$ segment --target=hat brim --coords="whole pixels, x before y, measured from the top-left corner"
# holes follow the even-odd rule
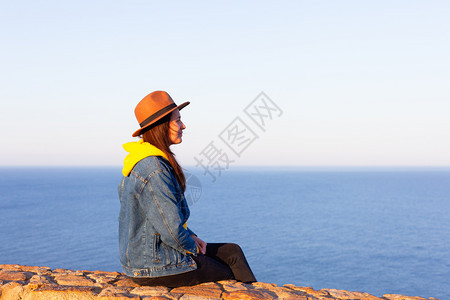
[[[162,115],[156,118],[150,123],[139,129],[132,134],[132,137],[135,137],[140,135],[143,130],[151,126],[158,121],[172,112],[177,109],[180,110],[190,104],[190,102],[188,101],[179,105],[168,111]]]

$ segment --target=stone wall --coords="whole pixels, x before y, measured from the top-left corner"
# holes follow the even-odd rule
[[[88,271],[78,271],[63,269],[52,269],[45,267],[14,265],[0,265],[0,300],[33,299],[41,300],[54,299],[106,299],[111,300],[128,299],[152,299],[156,300],[171,299],[183,300],[194,299],[283,299],[326,300],[336,299],[395,300],[417,300],[426,298],[387,294],[380,298],[366,293],[332,289],[315,290],[309,287],[300,287],[289,284],[278,286],[274,284],[258,282],[251,284],[245,284],[234,281],[224,281],[203,284],[191,287],[169,288],[161,286],[155,287],[140,287],[120,272]]]

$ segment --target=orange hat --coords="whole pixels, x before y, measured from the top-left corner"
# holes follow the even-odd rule
[[[142,99],[136,106],[135,111],[136,118],[141,127],[131,135],[135,137],[141,134],[142,130],[150,126],[165,116],[169,114],[178,108],[180,110],[191,103],[189,102],[185,102],[180,105],[176,105],[173,100],[167,92],[163,91],[156,91],[151,93]]]

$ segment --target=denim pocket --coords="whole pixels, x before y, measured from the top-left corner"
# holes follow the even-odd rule
[[[160,261],[159,250],[160,250],[159,248],[161,243],[160,240],[160,235],[157,233],[156,232],[153,236],[153,241],[152,248],[153,258],[154,262],[158,262]]]

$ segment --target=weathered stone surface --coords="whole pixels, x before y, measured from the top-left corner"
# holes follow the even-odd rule
[[[86,300],[96,299],[96,292],[93,287],[75,286],[54,286],[45,286],[25,293],[22,299],[25,300],[35,300],[58,299],[63,299]]]
[[[305,293],[301,291],[297,291],[284,287],[278,287],[270,290],[268,290],[272,292],[280,299],[308,299]]]
[[[160,296],[168,293],[170,289],[166,287],[162,286],[148,287],[150,286],[143,286],[141,287],[137,287],[130,291],[130,294],[133,294],[141,296]]]
[[[115,300],[122,299],[128,299],[126,300],[133,299],[139,299],[141,298],[137,295],[130,295],[129,293],[129,289],[122,287],[109,287],[104,289],[99,293],[98,298],[101,299]]]
[[[53,285],[57,284],[48,277],[49,276],[43,275],[35,275],[29,280],[28,287],[31,289],[36,289],[43,286],[48,285]]]
[[[50,276],[42,275],[35,275],[30,279],[30,283],[47,284],[55,283],[48,277]]]
[[[415,297],[402,295],[394,294],[387,294],[383,295],[383,298],[390,300],[426,300],[425,298],[419,297]],[[434,300],[436,298],[432,298],[432,297],[428,299],[430,300]]]
[[[86,276],[97,283],[111,283],[115,281],[119,278],[120,274],[121,273],[115,272],[109,272],[99,273],[93,272],[95,273],[90,273]]]
[[[13,264],[0,264],[0,270],[9,271],[21,271],[21,265]]]
[[[324,291],[328,292],[332,297],[342,299],[354,299],[375,300],[381,300],[381,298],[377,297],[374,296],[367,293],[356,292],[352,292],[343,290],[331,289],[326,289],[322,291]]]
[[[78,275],[67,275],[63,274],[65,275],[55,275],[55,280],[59,285],[78,286],[94,286],[94,282],[91,280],[85,277]]]
[[[273,283],[257,282],[255,282],[251,284],[251,286],[259,288],[268,289],[272,288],[277,287],[277,285]]]
[[[25,281],[29,275],[27,277],[27,274],[23,272],[13,271],[2,271],[4,270],[0,271],[0,280],[5,281]]]
[[[110,295],[106,296],[100,295],[95,299],[106,300],[138,300],[142,299],[138,296],[134,296],[118,295]]]
[[[208,299],[220,299],[222,292],[222,291],[219,286],[215,285],[195,285],[197,286],[187,287],[183,287],[175,288],[171,290],[171,293],[182,294],[184,296],[180,299],[202,299],[198,297],[200,297]]]
[[[21,271],[35,273],[40,275],[48,273],[52,270],[51,269],[47,267],[29,266],[19,266]]]
[[[25,289],[23,285],[17,282],[13,281],[3,285],[0,288],[0,295],[2,300],[12,300],[21,299]]]
[[[137,284],[129,278],[124,276],[121,276],[115,283],[116,286],[120,286],[135,287],[139,287],[139,285]]]
[[[226,291],[230,292],[234,291],[247,290],[248,288],[248,284],[245,284],[241,282],[237,282],[236,280],[229,280],[227,281],[220,281],[216,284],[219,284],[225,292]]]
[[[121,273],[114,271],[115,272],[110,272],[97,270],[95,271],[82,271],[85,272],[101,275],[113,276],[117,276],[121,275]]]
[[[232,300],[265,300],[274,299],[276,295],[274,295],[266,291],[258,290],[243,290],[239,291],[235,291],[231,292],[225,291],[222,296],[223,296],[223,299]]]
[[[206,283],[188,287],[170,288],[161,286],[153,287],[140,286],[122,273],[98,271],[58,269],[52,270],[47,267],[41,267],[14,265],[0,265],[0,300],[37,300],[52,299],[57,300],[61,299],[90,300],[94,299],[115,300],[127,300],[131,299],[140,300],[176,300],[235,299],[244,300],[249,299],[324,300],[426,300],[425,298],[391,294],[387,294],[380,298],[366,293],[332,289],[315,290],[310,287],[300,287],[290,284],[281,286],[271,283],[260,282],[249,284],[242,283],[235,280],[220,281],[216,283]],[[437,300],[432,297],[428,300]]]
[[[53,273],[64,273],[66,274],[73,273],[76,271],[66,269],[58,268],[56,269],[55,270],[54,268]]]
[[[302,293],[301,295],[303,295],[310,298],[314,296],[314,299],[322,300],[323,299],[330,299],[328,293],[324,291],[317,291],[310,287],[299,287],[292,284],[287,284],[282,287],[292,290],[293,292]]]

